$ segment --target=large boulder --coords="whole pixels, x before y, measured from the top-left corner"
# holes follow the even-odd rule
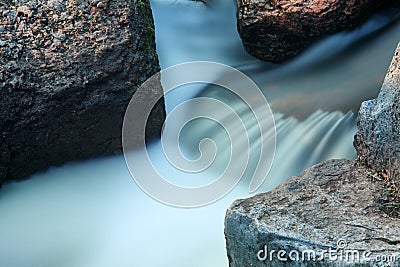
[[[278,63],[296,56],[311,44],[317,40],[325,36],[342,31],[353,29],[361,24],[373,13],[380,7],[392,1],[390,0],[351,0],[347,1],[339,0],[318,0],[314,1],[294,0],[237,0],[238,9],[237,18],[238,30],[243,42],[246,51],[252,55],[262,60],[270,62]]]
[[[227,212],[225,224],[225,233],[230,267],[260,266],[383,266],[384,261],[379,262],[377,257],[385,257],[390,264],[385,266],[400,266],[400,219],[384,217],[376,204],[376,196],[380,194],[377,184],[372,183],[371,172],[365,167],[349,160],[332,160],[315,166],[304,172],[301,176],[292,178],[269,193],[257,195],[248,199],[235,201]]]
[[[358,117],[358,131],[355,136],[354,145],[358,153],[358,159],[371,168],[387,176],[395,185],[400,186],[400,43],[392,61],[377,99],[370,100],[363,103],[360,109]]]
[[[51,165],[58,165],[67,161],[83,159],[115,153],[121,151],[121,133],[123,117],[129,101],[139,85],[153,74],[159,71],[159,66],[155,48],[154,28],[149,0],[78,0],[72,1],[50,0],[31,0],[9,1],[0,1],[0,185],[4,180],[24,178]],[[158,136],[165,116],[163,102],[159,101],[149,121],[148,138]]]
[[[399,185],[400,109],[400,59],[400,44],[399,44],[377,100],[364,102],[359,115],[358,131],[354,143],[358,153],[358,159],[353,161],[347,160],[333,160],[319,164],[304,172],[301,176],[292,178],[270,192],[234,202],[226,214],[225,229],[228,256],[231,267],[256,266],[400,266],[400,200],[393,194],[398,194],[398,190],[392,185]]]

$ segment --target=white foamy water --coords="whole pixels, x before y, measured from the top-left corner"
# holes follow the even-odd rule
[[[154,200],[141,191],[131,178],[122,156],[69,164],[34,175],[28,180],[3,186],[0,195],[0,267],[106,267],[110,266],[125,267],[219,267],[228,266],[223,233],[223,222],[226,209],[234,199],[250,196],[247,191],[250,173],[244,179],[241,184],[223,199],[211,205],[196,209],[179,209],[166,206]],[[277,152],[271,172],[259,192],[268,191],[290,176],[298,174],[313,164],[330,158],[353,158],[355,154],[352,144],[355,128],[355,115],[349,110],[357,108],[361,101],[377,94],[396,44],[400,31],[400,24],[396,25],[355,47],[350,44],[377,25],[383,20],[377,19],[362,29],[354,32],[336,35],[324,41],[290,63],[283,66],[275,66],[255,60],[244,52],[235,28],[234,5],[225,0],[205,8],[201,3],[166,2],[153,0],[156,27],[157,47],[162,68],[179,63],[196,60],[216,61],[239,68],[255,80],[270,101],[275,117],[277,136]],[[187,86],[185,94],[179,91],[166,97],[169,110],[183,100],[195,95],[210,96],[229,102],[248,123],[247,128],[252,129],[252,120],[240,105],[222,92],[208,87],[196,87],[190,91]],[[205,135],[211,135],[224,142],[219,129],[204,122],[198,122],[181,138],[190,154],[195,139]],[[187,182],[186,177],[173,168],[169,167],[161,151],[159,142],[149,148],[151,157],[167,178],[178,183]],[[256,149],[258,140],[256,133],[251,143]]]

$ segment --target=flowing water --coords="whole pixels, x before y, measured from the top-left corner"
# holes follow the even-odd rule
[[[179,209],[163,205],[144,194],[131,178],[122,156],[69,164],[33,175],[29,180],[5,185],[0,192],[0,266],[9,267],[61,267],[144,266],[148,267],[193,266],[221,267],[227,265],[223,227],[225,211],[234,199],[249,196],[246,180],[224,198],[210,205],[196,209]],[[400,23],[380,31],[375,31],[388,22],[384,16],[376,16],[359,29],[352,32],[338,34],[322,41],[294,60],[284,65],[274,65],[258,61],[245,53],[236,30],[235,7],[231,1],[215,1],[206,6],[199,2],[153,0],[152,4],[156,27],[157,47],[162,68],[166,68],[175,64],[197,60],[215,61],[232,66],[244,72],[256,82],[270,102],[275,118],[277,137],[277,151],[271,171],[259,192],[268,191],[290,176],[298,174],[311,165],[332,158],[354,158],[355,152],[352,147],[353,136],[356,130],[354,113],[362,101],[376,96],[400,35]],[[247,123],[248,128],[252,127],[253,119],[237,100],[223,90],[206,85],[185,87],[166,96],[168,112],[184,100],[196,96],[214,97],[231,105]],[[197,150],[191,149],[204,135],[221,139],[221,128],[208,122],[195,122],[186,131],[182,131],[182,141],[187,153],[195,155]],[[186,183],[186,178],[167,165],[158,142],[149,147],[151,157],[164,173],[179,183]],[[256,148],[259,135],[255,134],[251,139]],[[250,158],[250,165],[255,162]]]

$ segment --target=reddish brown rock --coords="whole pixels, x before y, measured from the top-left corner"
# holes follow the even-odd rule
[[[316,0],[312,1],[296,0],[237,0],[238,6],[238,29],[243,42],[244,46],[248,53],[260,59],[271,62],[278,63],[296,56],[312,43],[325,36],[345,30],[353,29],[361,24],[373,13],[380,7],[392,1],[388,0],[351,0],[347,1],[339,0]]]

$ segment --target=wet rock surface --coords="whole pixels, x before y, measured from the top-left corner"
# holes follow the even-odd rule
[[[155,49],[154,29],[149,2],[145,0],[130,1],[108,0],[81,0],[65,1],[53,0],[45,1],[31,0],[9,1],[0,1],[0,185],[4,180],[24,178],[51,165],[58,165],[67,161],[83,159],[115,153],[121,150],[121,131],[123,115],[129,101],[139,85],[159,70],[158,60]],[[160,101],[151,117],[148,128],[149,138],[158,135],[165,115],[163,105]]]
[[[376,100],[367,101],[363,104],[359,114],[358,132],[354,144],[358,152],[358,160],[333,160],[316,165],[297,177],[293,177],[270,192],[234,202],[227,212],[225,222],[225,234],[229,261],[231,267],[248,266],[400,266],[400,206],[398,186],[399,154],[399,127],[400,119],[399,92],[400,88],[399,45],[387,74],[379,96]],[[326,251],[337,250],[332,258]],[[292,251],[300,253],[298,257]]]
[[[237,0],[238,10],[238,30],[245,48],[248,53],[262,60],[275,63],[279,63],[294,57],[304,50],[311,44],[325,36],[342,31],[354,29],[362,24],[367,18],[381,7],[395,1],[387,0],[352,0],[348,1],[334,0],[318,0],[314,1],[292,0]]]

